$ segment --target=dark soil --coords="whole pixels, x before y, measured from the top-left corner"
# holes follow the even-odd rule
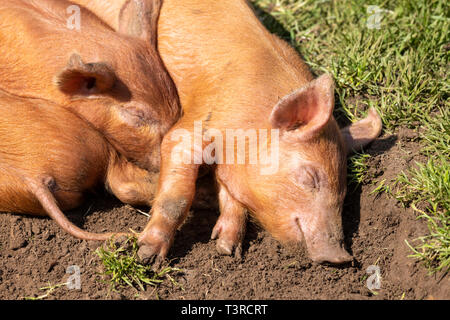
[[[368,179],[360,187],[350,186],[344,209],[344,229],[347,247],[355,258],[354,262],[346,266],[315,265],[308,257],[303,247],[284,247],[250,221],[241,257],[221,256],[216,252],[214,240],[210,240],[210,234],[218,215],[217,210],[198,210],[193,213],[178,233],[169,257],[171,266],[179,268],[184,272],[170,275],[184,288],[177,287],[167,280],[156,289],[149,287],[144,292],[128,287],[121,288],[116,292],[109,290],[109,285],[101,281],[102,264],[94,250],[103,243],[77,240],[59,229],[52,220],[6,213],[0,215],[0,299],[21,299],[45,294],[41,287],[63,283],[68,280],[67,266],[79,265],[81,273],[81,290],[61,286],[50,293],[45,299],[157,299],[265,299],[450,299],[450,280],[448,275],[440,274],[428,275],[426,269],[414,259],[407,257],[411,252],[404,240],[414,243],[414,239],[427,233],[426,222],[417,219],[412,209],[405,208],[384,193],[370,194],[375,187],[371,182],[385,180],[387,184],[401,171],[413,165],[414,161],[421,160],[415,133],[407,129],[402,129],[393,136],[385,135],[373,143],[367,151],[372,155],[369,164]],[[147,222],[147,217],[138,213],[135,209],[107,195],[99,195],[88,200],[83,207],[68,213],[69,218],[82,228],[95,232],[134,230],[140,232]],[[381,289],[371,291],[367,287],[367,280],[371,277],[366,271],[370,265],[378,265],[381,275]]]

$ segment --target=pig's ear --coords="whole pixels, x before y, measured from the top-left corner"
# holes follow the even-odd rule
[[[55,81],[58,88],[64,93],[70,95],[92,95],[105,93],[113,87],[116,81],[116,77],[114,72],[108,65],[99,62],[95,63],[84,63],[77,53],[72,54],[66,67],[56,76]]]
[[[119,32],[126,35],[156,42],[156,31],[160,8],[162,1],[146,0],[127,0],[120,11],[119,20]]]
[[[370,108],[367,117],[359,121],[354,123],[347,127],[341,129],[341,133],[344,139],[348,153],[361,148],[368,144],[372,141],[378,137],[381,132],[382,128],[382,122],[380,116],[374,108]]]
[[[334,82],[330,75],[325,74],[312,81],[307,85],[288,95],[281,99],[274,108],[270,116],[270,122],[273,127],[288,130],[294,130],[300,139],[304,140],[309,139],[318,134],[327,123],[331,117],[334,105]]]

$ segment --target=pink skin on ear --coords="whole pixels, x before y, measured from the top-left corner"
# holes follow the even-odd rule
[[[116,81],[116,76],[114,72],[107,64],[99,62],[91,63],[84,63],[77,53],[72,54],[66,67],[55,79],[56,84],[61,91],[69,95],[89,95],[103,93],[111,89]]]
[[[274,128],[280,128],[288,130],[297,130],[299,139],[306,140],[311,138],[318,133],[324,127],[331,117],[334,105],[334,82],[330,75],[325,74],[314,80],[304,87],[297,90],[283,98],[279,102],[274,108],[269,118],[271,123]]]

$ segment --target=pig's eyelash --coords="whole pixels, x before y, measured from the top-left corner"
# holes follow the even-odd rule
[[[312,190],[317,191],[320,189],[320,182],[318,173],[313,168],[305,167],[304,167],[300,173],[298,180],[297,180],[299,184]]]
[[[320,185],[318,176],[314,170],[308,169],[307,172],[307,174],[311,180],[311,187],[314,189],[319,189]]]

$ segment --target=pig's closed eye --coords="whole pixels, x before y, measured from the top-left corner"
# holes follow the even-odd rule
[[[305,167],[300,170],[297,181],[300,185],[309,189],[317,190],[320,189],[320,181],[319,174],[316,169],[309,167]]]

